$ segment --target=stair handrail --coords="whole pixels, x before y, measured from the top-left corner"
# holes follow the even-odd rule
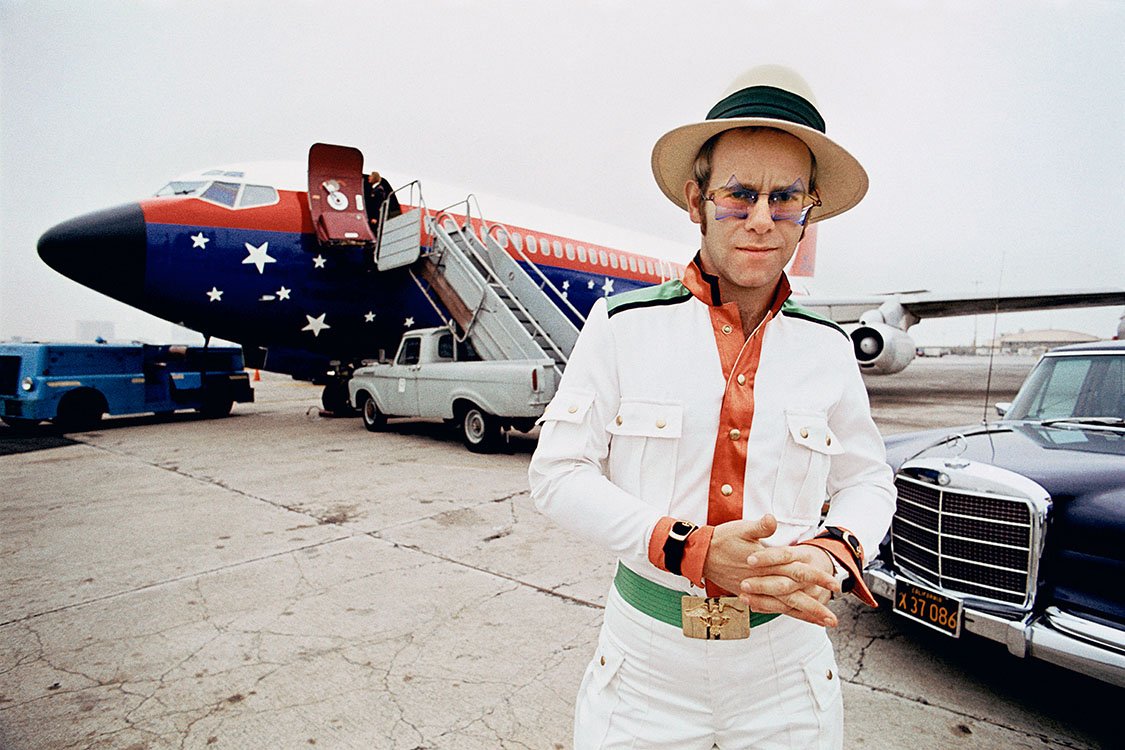
[[[537,320],[512,291],[491,265],[480,254],[472,244],[473,239],[480,243],[482,241],[470,231],[471,238],[466,243],[470,251],[487,271],[490,277],[494,280],[534,327],[537,333],[548,343],[550,347],[564,364],[570,359],[566,353],[562,351],[554,340],[542,327]]]
[[[463,341],[468,337],[478,318],[480,312],[488,298],[488,288],[487,279],[483,285],[478,275],[471,274],[467,277],[471,279],[481,293],[480,298],[475,307],[471,312],[471,318],[462,335],[457,341]],[[443,225],[443,219],[454,219],[454,215],[446,213],[448,207],[437,214],[431,219],[430,233],[444,244],[455,245],[448,230]],[[435,264],[439,266],[445,261],[446,251],[443,246],[442,251],[435,253],[432,250],[431,254],[436,254],[438,258]],[[435,241],[435,250],[438,243]],[[459,227],[456,231],[460,232]]]
[[[586,319],[574,306],[559,288],[542,273],[537,264],[528,257],[521,246],[516,245],[513,239],[511,230],[501,222],[495,222],[488,225],[485,236],[496,241],[502,251],[507,252],[499,240],[492,236],[492,231],[499,228],[505,232],[511,245],[519,255],[542,281],[571,312],[584,324]]]
[[[476,278],[472,277],[483,294],[480,301],[473,312],[470,322],[459,341],[468,338],[479,317],[479,313],[488,297],[485,287],[492,288],[487,283],[489,279],[493,280],[513,302],[532,325],[537,333],[549,344],[550,348],[564,364],[569,358],[512,291],[500,276],[487,258],[482,257],[473,244],[473,240],[484,244],[472,229],[472,205],[476,203],[478,216],[480,212],[479,202],[474,194],[469,194],[463,199],[455,202],[435,212],[430,219],[430,231],[441,240],[455,244],[452,239],[451,232],[445,225],[446,221],[452,220],[453,231],[465,238],[464,248],[457,246],[463,251],[467,250],[485,272],[486,285],[482,286]],[[464,225],[459,224],[458,217],[451,210],[464,205]],[[442,263],[445,253],[444,249],[440,251],[438,263]],[[487,226],[482,217],[479,219],[483,229]],[[561,292],[552,284],[555,292],[561,296]],[[437,251],[437,242],[431,252]],[[515,341],[509,333],[509,339]]]
[[[392,196],[401,191],[409,188],[409,200],[405,205],[421,209],[423,217],[426,211],[425,204],[421,189],[421,181],[414,180],[392,190],[384,199],[379,211],[378,224],[378,230],[373,251],[373,259],[377,259],[381,245],[385,226]],[[417,204],[414,203],[415,189],[417,190]],[[400,200],[400,206],[404,204]]]

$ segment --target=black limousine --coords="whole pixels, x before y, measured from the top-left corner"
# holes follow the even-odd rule
[[[1105,341],[1057,348],[1042,356],[1010,404],[996,404],[999,422],[894,435],[885,441],[898,492],[896,514],[877,558],[864,574],[875,594],[890,601],[895,611],[955,638],[967,631],[1002,643],[1016,656],[1038,658],[1125,687],[1125,341]]]

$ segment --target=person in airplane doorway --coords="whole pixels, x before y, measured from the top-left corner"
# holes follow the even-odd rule
[[[843,716],[839,675],[826,630],[838,622],[826,603],[835,593],[848,592],[875,607],[861,574],[867,550],[875,550],[890,524],[896,495],[849,338],[839,327],[792,302],[784,269],[808,225],[854,207],[867,191],[867,175],[857,160],[825,135],[824,122],[806,82],[788,68],[763,65],[741,76],[702,121],[676,128],[658,139],[651,165],[659,187],[701,230],[701,248],[680,279],[599,300],[587,319],[555,397],[541,418],[542,430],[529,470],[532,499],[555,522],[604,546],[619,557],[596,650],[578,692],[574,732],[574,748],[841,748]]]
[[[378,227],[380,212],[383,203],[390,197],[390,205],[388,209],[387,218],[393,218],[401,214],[401,207],[397,198],[393,193],[393,189],[388,181],[380,175],[379,171],[372,171],[367,176],[364,183],[364,189],[366,208],[373,235],[378,236]]]

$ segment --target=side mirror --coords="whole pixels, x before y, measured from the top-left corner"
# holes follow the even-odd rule
[[[1004,417],[1011,407],[1011,402],[999,402],[995,404],[995,409],[999,417]]]

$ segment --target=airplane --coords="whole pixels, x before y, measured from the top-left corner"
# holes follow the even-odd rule
[[[445,209],[428,208],[417,181],[393,189],[387,179],[367,180],[361,151],[343,145],[313,144],[306,162],[264,162],[207,169],[174,178],[150,198],[69,219],[47,230],[38,241],[39,257],[56,271],[103,294],[205,335],[242,344],[248,367],[277,372],[324,385],[323,404],[328,412],[348,413],[346,381],[354,367],[395,350],[404,330],[465,322],[433,288],[441,286],[426,259],[434,241],[426,220],[450,222],[491,238],[552,294],[552,300],[578,328],[596,299],[683,276],[684,266],[667,260],[513,224],[498,224],[473,214],[473,196]],[[800,297],[799,304],[849,329],[859,367],[868,374],[899,373],[914,359],[916,349],[907,329],[925,317],[1125,304],[1125,289],[1110,288],[1027,293],[944,296],[925,291],[844,298]],[[417,216],[422,223],[416,253],[399,262],[379,258],[383,228],[402,215]],[[791,276],[812,276],[815,270],[815,223],[800,245],[788,271]]]

